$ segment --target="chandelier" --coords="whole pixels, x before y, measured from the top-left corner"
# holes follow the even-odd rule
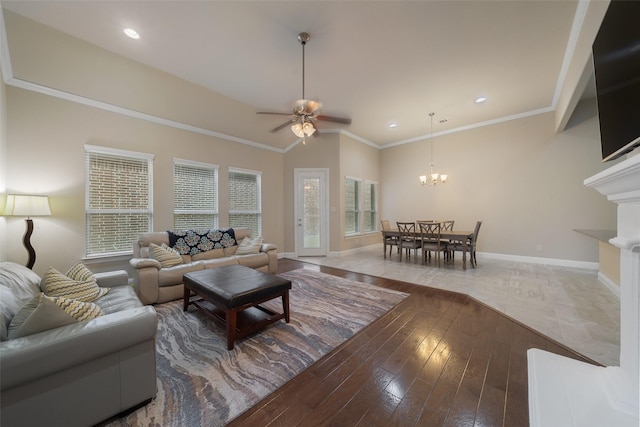
[[[430,137],[431,151],[431,158],[429,174],[427,175],[421,175],[419,178],[422,186],[428,185],[433,186],[439,183],[446,183],[448,176],[447,174],[439,174],[438,172],[434,172],[433,139],[433,117],[435,113],[429,113],[431,121],[431,133]]]

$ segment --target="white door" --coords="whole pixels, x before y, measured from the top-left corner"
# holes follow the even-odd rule
[[[303,169],[295,168],[294,173],[295,177],[294,181],[295,189],[294,199],[295,209],[295,251],[297,256],[326,256],[328,252],[328,169]]]

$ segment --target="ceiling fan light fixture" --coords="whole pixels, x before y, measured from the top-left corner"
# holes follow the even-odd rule
[[[291,128],[292,131],[297,137],[302,138],[306,135],[305,134],[303,130],[303,126],[301,123],[297,122],[292,125]]]
[[[305,135],[310,136],[314,134],[316,130],[312,123],[310,122],[305,122],[302,127],[302,129]]]

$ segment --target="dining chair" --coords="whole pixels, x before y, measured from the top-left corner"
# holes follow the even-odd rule
[[[396,222],[397,227],[400,234],[399,244],[400,254],[400,260],[402,260],[402,249],[406,249],[406,255],[408,260],[410,257],[410,250],[413,249],[414,251],[414,261],[417,256],[417,249],[421,248],[422,244],[421,240],[416,234],[416,224],[413,222]]]
[[[438,222],[429,223],[427,222],[420,222],[419,226],[422,243],[423,257],[423,264],[427,257],[431,258],[431,252],[433,251],[436,255],[439,268],[440,266],[441,252],[446,253],[448,244],[446,240],[442,240],[441,235],[442,227],[442,223]]]
[[[467,249],[469,253],[469,258],[471,266],[474,268],[477,266],[476,251],[477,242],[480,228],[483,221],[477,221],[472,236],[467,243]],[[453,255],[454,251],[463,251],[463,245],[461,241],[450,243],[449,249]]]
[[[445,220],[447,221],[442,221],[442,231],[452,231],[454,227],[455,220]],[[448,250],[446,251],[445,252],[445,261],[452,259],[452,252]],[[444,239],[448,246],[448,244],[452,243],[453,242],[449,239]]]
[[[399,238],[396,236],[392,236],[390,237],[386,237],[384,242],[387,246],[391,246],[389,248],[389,254],[391,257],[393,245],[394,246],[398,247],[398,252],[400,252],[399,242]],[[390,231],[391,229],[389,220],[381,220],[381,226],[383,231]]]
[[[447,220],[442,222],[442,230],[445,231],[452,231],[454,226],[455,220]]]

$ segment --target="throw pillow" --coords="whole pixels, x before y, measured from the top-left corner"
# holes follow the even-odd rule
[[[72,279],[72,280],[81,281],[91,280],[96,281],[95,277],[91,271],[82,263],[78,263],[72,267],[67,271],[66,276]]]
[[[259,253],[262,245],[262,237],[258,237],[253,240],[246,236],[242,241],[238,247],[236,251],[236,255],[240,255],[257,254]]]
[[[101,309],[94,303],[83,302],[71,299],[59,297],[49,297],[41,293],[25,304],[19,312],[14,317],[9,325],[8,335],[9,339],[14,339],[85,320],[89,320],[103,315]]]
[[[106,294],[110,288],[102,288],[97,285],[97,281],[93,275],[88,279],[84,280],[75,280],[61,273],[50,266],[41,285],[42,290],[47,296],[56,297],[72,298],[84,302],[92,302]],[[70,270],[72,274],[78,274],[83,277],[86,277],[86,273],[82,272],[78,273]]]
[[[170,247],[163,243],[161,246],[150,242],[149,248],[151,257],[159,261],[163,268],[172,267],[183,263],[183,259],[181,255],[174,249]]]

